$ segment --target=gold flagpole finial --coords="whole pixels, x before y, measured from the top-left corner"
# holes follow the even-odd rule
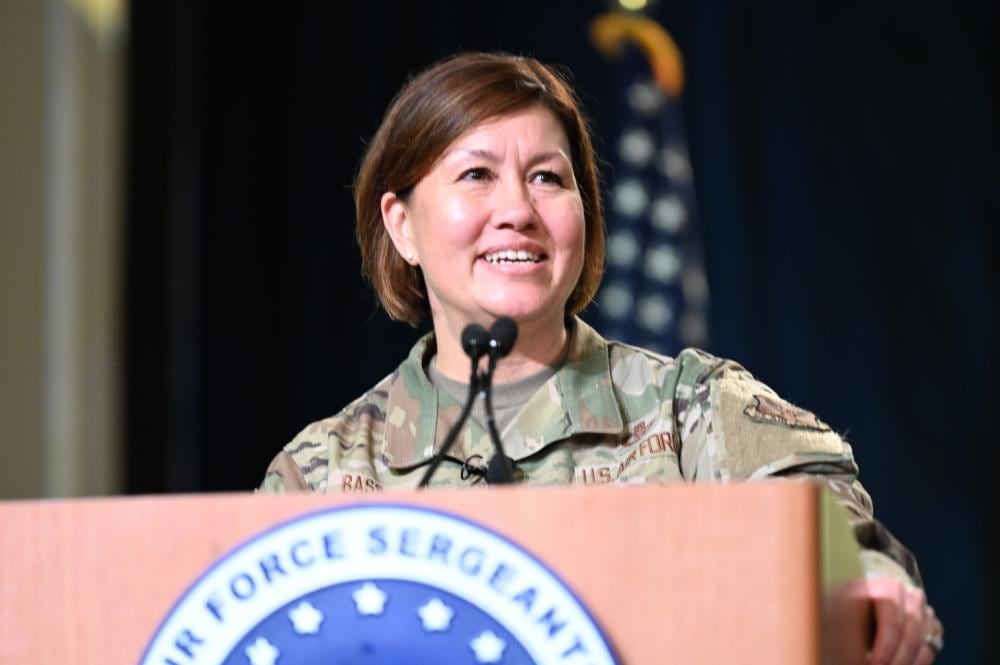
[[[659,86],[671,97],[680,96],[684,83],[683,59],[679,49],[669,33],[653,20],[645,16],[617,11],[601,14],[590,26],[590,38],[599,50],[607,56],[614,57],[620,55],[624,42],[633,42],[641,48],[648,58],[653,76]]]

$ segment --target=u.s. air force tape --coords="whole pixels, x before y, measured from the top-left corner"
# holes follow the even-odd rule
[[[158,629],[140,665],[306,665],[314,663],[433,663],[437,664],[514,663],[618,663],[606,639],[580,601],[555,574],[516,544],[467,520],[425,508],[380,504],[327,509],[291,520],[251,539],[220,559],[181,598]]]

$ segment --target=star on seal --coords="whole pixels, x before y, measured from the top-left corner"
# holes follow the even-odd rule
[[[288,613],[288,617],[292,623],[294,631],[298,634],[317,634],[325,616],[308,601],[304,601],[300,603]]]
[[[450,626],[451,620],[454,615],[454,611],[438,598],[433,598],[418,609],[418,613],[421,619],[424,629],[430,632],[440,632],[446,630]]]
[[[265,638],[261,637],[256,640],[253,644],[245,649],[245,653],[251,665],[274,665],[280,655],[280,651]]]
[[[492,632],[487,630],[478,636],[470,642],[470,646],[474,652],[477,663],[496,663],[500,661],[506,646],[506,642]]]
[[[374,616],[382,614],[388,598],[387,594],[380,589],[372,582],[367,582],[352,593],[358,614],[366,616]]]

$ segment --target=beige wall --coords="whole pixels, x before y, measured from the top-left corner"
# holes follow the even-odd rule
[[[119,285],[121,210],[121,104],[123,44],[119,32],[99,31],[83,12],[63,0],[12,0],[0,3],[0,159],[0,498],[108,494],[120,488],[119,405],[120,362]]]

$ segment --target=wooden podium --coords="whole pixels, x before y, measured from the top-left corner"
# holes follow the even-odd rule
[[[576,594],[603,629],[622,664],[803,664],[863,662],[869,607],[851,593],[851,580],[860,577],[856,548],[840,508],[815,485],[804,482],[723,486],[568,488],[510,488],[333,496],[195,495],[102,499],[10,501],[0,503],[0,663],[7,665],[89,664],[122,665],[137,663],[161,621],[180,596],[213,562],[243,541],[278,523],[324,507],[365,502],[401,503],[434,508],[469,519],[512,540],[554,570]]]

